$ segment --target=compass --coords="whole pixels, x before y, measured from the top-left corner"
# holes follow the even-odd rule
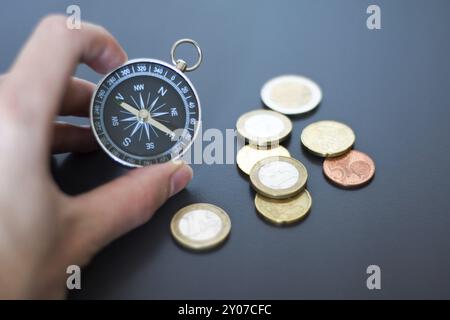
[[[93,95],[91,103],[91,123],[94,134],[102,149],[113,159],[126,166],[136,167],[165,162],[181,157],[190,147],[200,127],[201,115],[200,103],[196,90],[184,73],[197,69],[202,60],[202,51],[196,42],[190,39],[180,39],[172,46],[171,55],[173,65],[154,59],[134,59],[112,71],[100,81]],[[180,44],[191,44],[196,48],[198,55],[198,62],[189,68],[185,61],[175,58],[175,51]]]

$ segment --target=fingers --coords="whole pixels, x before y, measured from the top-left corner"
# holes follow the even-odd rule
[[[73,199],[71,206],[77,222],[77,229],[74,234],[83,235],[82,247],[87,244],[93,246],[97,250],[116,238],[147,221],[160,206],[171,196],[182,190],[192,178],[192,169],[181,161],[175,161],[132,170],[126,175],[96,189]]]
[[[85,127],[77,126],[66,123],[55,123],[52,146],[52,153],[78,152],[82,153],[94,151],[99,147],[90,127]]]
[[[84,62],[98,72],[105,73],[111,69],[120,65],[126,60],[126,54],[114,38],[104,28],[88,23],[83,23],[81,29],[67,29],[65,16],[49,16],[42,20],[26,44],[9,73],[7,80],[9,90],[14,90],[16,94],[15,100],[21,103],[17,106],[11,106],[20,109],[24,109],[27,115],[33,113],[34,121],[42,120],[47,127],[52,120],[60,104],[68,82],[78,63]]]
[[[78,152],[82,153],[94,151],[98,148],[98,145],[90,127],[83,127],[72,125],[65,123],[55,123],[53,136],[52,149],[52,153]],[[60,111],[60,115],[67,116],[67,115],[85,117],[89,116],[89,108],[90,102],[95,86],[93,83],[85,80],[73,77],[69,82],[63,101],[62,106]]]
[[[95,89],[95,85],[91,82],[81,79],[73,77],[69,82],[66,91],[59,114],[64,116],[67,115],[86,117],[90,116],[89,115],[89,108],[92,95]]]
[[[89,116],[89,108],[92,96],[94,91],[95,91],[96,85],[89,81],[74,77],[72,77],[69,81],[59,114],[63,116],[70,115],[74,116],[87,117]],[[0,86],[6,78],[8,74],[0,74]]]

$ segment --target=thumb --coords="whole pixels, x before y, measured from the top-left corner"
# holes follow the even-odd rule
[[[126,175],[73,199],[73,205],[75,217],[77,238],[84,238],[84,244],[93,245],[99,249],[121,235],[146,222],[161,205],[170,197],[182,190],[192,178],[193,172],[191,168],[182,161],[177,160],[166,163],[154,165],[133,170]]]

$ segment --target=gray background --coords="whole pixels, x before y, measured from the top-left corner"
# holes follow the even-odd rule
[[[196,165],[194,179],[187,189],[164,205],[150,222],[113,243],[99,254],[83,272],[82,291],[71,293],[70,298],[289,298],[450,298],[450,178],[448,170],[450,159],[450,41],[450,1],[194,1],[16,1],[2,1],[0,16],[0,71],[5,72],[39,18],[49,12],[64,12],[67,5],[74,3],[81,5],[82,18],[103,25],[117,37],[131,57],[150,57],[169,60],[169,49],[174,41],[183,37],[195,38],[204,49],[205,59],[200,69],[190,75],[202,99],[204,128],[232,129],[242,112],[261,107],[259,91],[264,82],[274,76],[287,73],[303,74],[317,81],[323,89],[324,99],[317,111],[304,117],[293,118],[294,128],[291,139],[285,144],[295,158],[300,159],[310,171],[308,186],[314,201],[310,216],[302,223],[286,229],[269,225],[258,217],[253,206],[254,194],[244,176],[240,175],[235,165]],[[377,175],[368,187],[353,191],[341,190],[329,184],[322,175],[320,159],[309,155],[300,148],[299,135],[305,125],[320,119],[334,119],[348,123],[358,135],[355,148],[371,154],[377,165]],[[183,206],[199,201],[213,203],[225,209],[231,217],[233,225],[230,240],[220,249],[204,254],[195,254],[179,248],[171,239],[169,225],[172,215]],[[57,156],[54,162],[55,177],[64,191],[74,194],[90,189],[125,172],[100,151],[89,155]],[[366,27],[366,7],[374,2],[382,8],[382,31],[369,31]],[[366,266],[376,264],[382,268],[382,291],[369,291],[366,287]],[[100,76],[81,66],[77,74],[96,83]]]

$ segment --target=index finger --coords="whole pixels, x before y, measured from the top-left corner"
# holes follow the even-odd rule
[[[41,21],[28,41],[9,72],[7,80],[11,89],[20,95],[20,106],[15,106],[25,108],[39,119],[41,115],[46,125],[53,119],[57,112],[68,82],[76,67],[80,62],[85,63],[100,73],[105,73],[123,63],[126,59],[126,54],[112,35],[102,27],[88,23],[83,23],[80,29],[69,29],[66,25],[66,16],[53,15],[45,18]],[[28,110],[33,108],[36,112]]]

